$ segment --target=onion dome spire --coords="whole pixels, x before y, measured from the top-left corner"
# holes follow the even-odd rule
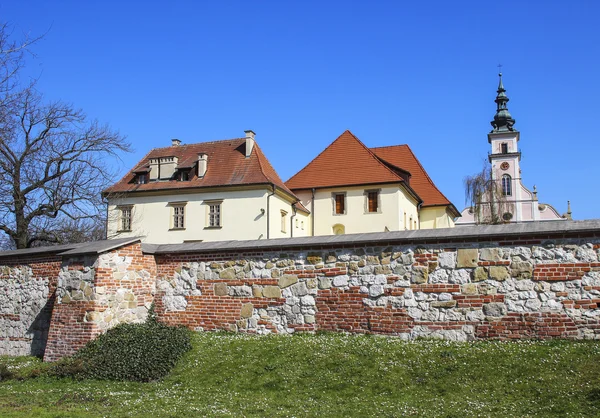
[[[492,132],[501,132],[514,131],[513,125],[515,124],[515,120],[514,120],[509,112],[507,107],[507,103],[509,100],[505,93],[506,91],[503,85],[502,78],[502,74],[500,71],[499,76],[499,83],[497,92],[497,96],[495,100],[497,107],[496,113],[493,121],[490,122],[493,128]]]

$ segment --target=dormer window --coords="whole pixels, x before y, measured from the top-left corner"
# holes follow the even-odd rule
[[[190,171],[188,170],[180,170],[177,175],[177,180],[180,181],[189,181],[190,179]]]
[[[502,143],[501,146],[501,153],[503,154],[507,154],[508,152],[508,144],[506,143]]]
[[[135,179],[136,184],[144,184],[148,183],[148,174],[146,173],[138,173]]]

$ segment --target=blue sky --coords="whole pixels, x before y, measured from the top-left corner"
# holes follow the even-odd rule
[[[531,189],[536,184],[540,201],[554,205],[561,214],[570,199],[575,219],[599,218],[600,199],[597,170],[599,146],[600,87],[598,81],[600,33],[597,22],[600,11],[600,1],[433,1],[413,2],[385,1],[36,1],[0,2],[0,21],[9,21],[17,33],[46,34],[33,50],[37,55],[28,62],[27,73],[39,78],[39,88],[49,100],[63,100],[80,107],[90,116],[117,128],[132,144],[136,152],[123,156],[120,173],[134,165],[151,147],[169,146],[171,137],[187,143],[241,137],[246,129],[255,130],[258,142],[284,181],[290,178],[347,128],[369,147],[408,143],[442,192],[461,210],[464,206],[463,178],[480,170],[489,149],[487,135],[495,110],[498,64],[502,63],[510,110],[521,133],[523,183]]]

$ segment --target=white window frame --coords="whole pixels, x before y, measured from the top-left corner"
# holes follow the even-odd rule
[[[185,208],[188,202],[169,202],[170,210],[170,230],[185,230],[186,226],[186,214]]]
[[[133,205],[124,205],[122,206],[118,206],[119,214],[118,227],[119,225],[118,232],[132,232],[133,214]]]
[[[213,200],[209,201],[205,201],[204,203],[206,206],[206,223],[205,229],[215,229],[222,228],[223,224],[223,200]]]

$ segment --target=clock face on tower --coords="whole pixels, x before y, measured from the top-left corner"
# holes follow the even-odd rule
[[[507,162],[503,162],[500,166],[501,169],[503,170],[507,170],[509,167],[509,163]]]

